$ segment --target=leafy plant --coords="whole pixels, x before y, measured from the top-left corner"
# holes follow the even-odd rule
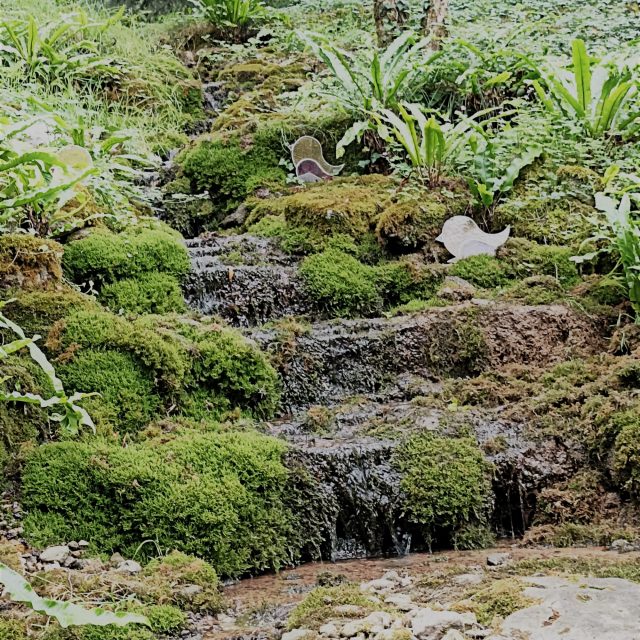
[[[357,58],[340,49],[323,37],[307,35],[302,37],[316,55],[327,67],[337,82],[338,88],[332,95],[340,101],[349,111],[357,113],[364,117],[349,128],[338,145],[337,152],[338,158],[342,155],[345,147],[369,129],[373,119],[372,114],[382,108],[393,108],[406,94],[420,68],[429,64],[441,54],[433,54],[429,59],[423,59],[422,54],[429,41],[425,38],[419,39],[411,32],[405,32],[399,36],[384,50],[375,49],[369,58]]]
[[[234,33],[234,39],[244,41],[249,35],[250,29],[266,16],[266,9],[264,3],[259,0],[193,0],[193,3],[209,22],[219,28],[231,28]]]
[[[73,603],[43,598],[37,595],[30,584],[19,574],[0,562],[0,582],[4,587],[4,591],[12,601],[26,604],[34,611],[55,618],[62,628],[87,625],[102,626],[113,625],[122,627],[131,624],[139,624],[150,626],[149,620],[143,615],[132,613],[118,612],[114,613],[98,608],[89,610]]]
[[[640,322],[640,225],[631,215],[631,200],[628,194],[624,194],[619,202],[603,193],[598,193],[595,198],[596,208],[604,215],[592,220],[597,229],[592,237],[587,240],[585,244],[595,244],[600,247],[595,251],[572,258],[575,262],[579,263],[591,260],[602,254],[613,254],[617,261],[610,277],[621,280],[627,288],[629,300],[636,315],[636,323]]]
[[[625,107],[630,97],[637,92],[637,83],[628,69],[620,70],[611,65],[601,64],[592,69],[592,65],[595,59],[590,56],[582,39],[575,39],[572,44],[572,69],[566,69],[558,65],[538,69],[543,82],[533,80],[532,84],[543,105],[551,112],[555,112],[558,108],[565,114],[582,122],[590,136],[597,137],[619,133],[631,134],[638,129],[636,123],[640,113],[625,113]]]
[[[67,396],[61,381],[56,375],[54,367],[48,360],[36,343],[40,336],[28,339],[20,326],[14,323],[0,313],[0,329],[9,330],[16,334],[20,340],[12,342],[0,349],[0,361],[22,348],[28,348],[31,357],[41,368],[49,380],[54,390],[54,396],[46,399],[39,395],[31,393],[22,393],[15,391],[8,393],[0,392],[0,401],[11,402],[18,402],[37,405],[45,409],[56,408],[62,412],[51,414],[51,419],[60,423],[62,432],[66,435],[75,435],[83,425],[95,431],[95,426],[87,411],[76,403],[83,399],[97,394],[77,393]],[[0,382],[6,382],[7,378],[0,378]],[[0,303],[1,308],[7,303]]]
[[[92,22],[85,11],[79,11],[63,16],[58,20],[39,25],[33,15],[25,19],[6,19],[0,22],[0,57],[7,65],[19,65],[21,71],[29,77],[43,82],[52,83],[58,80],[84,80],[100,78],[101,83],[106,78],[120,76],[121,70],[112,60],[101,55],[96,44],[97,36],[123,17],[124,7],[108,20],[100,22]]]
[[[380,109],[378,133],[384,140],[391,142],[395,139],[405,150],[412,166],[431,186],[435,186],[441,181],[443,165],[457,153],[467,142],[475,131],[482,132],[484,126],[494,119],[488,119],[478,123],[477,120],[489,114],[493,109],[483,110],[468,118],[464,118],[455,125],[448,122],[440,123],[433,114],[428,119],[418,104],[397,104],[399,115],[390,109]]]
[[[496,145],[489,137],[472,135],[469,139],[469,144],[473,153],[474,161],[475,177],[468,180],[471,192],[479,205],[486,208],[491,208],[496,204],[499,197],[510,191],[513,187],[522,170],[531,164],[542,155],[543,149],[536,145],[531,145],[521,150],[516,156],[512,158],[506,167],[499,160],[496,153]]]

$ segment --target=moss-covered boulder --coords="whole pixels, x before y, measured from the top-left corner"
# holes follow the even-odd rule
[[[0,289],[16,288],[27,289],[33,289],[54,288],[60,285],[62,277],[61,260],[63,252],[62,246],[54,241],[23,234],[0,234]]]
[[[164,408],[189,416],[200,418],[218,417],[224,413],[237,410],[260,417],[270,417],[278,406],[279,395],[277,375],[260,349],[237,331],[214,322],[201,322],[174,315],[164,316],[148,315],[132,320],[104,311],[80,311],[57,323],[49,334],[47,344],[59,363],[60,374],[71,390],[99,392],[101,396],[89,401],[101,426],[122,431],[139,431]]]
[[[100,292],[99,299],[106,307],[115,312],[122,311],[137,314],[148,313],[159,314],[186,311],[186,306],[178,279],[170,274],[158,272],[150,272],[135,278],[128,278],[103,286]]]
[[[118,550],[128,555],[145,550],[141,543],[152,538],[163,548],[173,548],[208,559],[221,575],[232,575],[278,567],[289,562],[296,552],[288,543],[295,535],[292,529],[293,515],[285,506],[287,472],[282,462],[286,447],[281,441],[254,433],[185,433],[167,442],[149,441],[124,447],[98,442],[66,442],[41,446],[30,455],[23,474],[23,502],[29,513],[25,523],[26,535],[39,545],[83,537],[106,553]]]
[[[63,259],[64,273],[76,284],[86,284],[91,281],[99,286],[103,284],[151,273],[163,273],[178,277],[183,276],[189,269],[189,261],[186,249],[179,235],[164,228],[149,228],[142,226],[132,226],[127,231],[117,234],[103,229],[94,231],[88,236],[69,243],[65,248]]]
[[[471,197],[467,188],[461,184],[453,183],[451,188],[425,191],[418,196],[402,198],[386,208],[377,221],[376,232],[381,243],[394,253],[407,253],[432,243],[440,233],[445,220],[452,216],[465,214],[471,205]]]

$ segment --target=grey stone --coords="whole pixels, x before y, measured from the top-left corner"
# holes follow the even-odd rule
[[[401,611],[409,611],[416,607],[413,603],[411,596],[407,594],[400,594],[394,594],[388,595],[385,599],[385,603],[390,604],[395,607]]]
[[[573,581],[555,577],[531,577],[524,579],[532,585],[524,590],[524,595],[539,603],[516,612],[507,617],[502,624],[500,634],[490,635],[489,640],[503,640],[522,637],[531,640],[635,640],[639,639],[640,619],[640,584],[617,578],[582,578]]]
[[[387,593],[394,589],[396,585],[394,581],[383,578],[378,579],[374,580],[361,584],[360,587],[361,591],[367,592],[382,593]]]
[[[365,629],[365,625],[364,620],[355,620],[347,623],[343,626],[340,632],[340,636],[347,638],[352,638],[358,635]]]
[[[411,627],[414,635],[421,640],[431,640],[437,634],[450,628],[457,629],[464,629],[472,626],[477,623],[475,615],[471,613],[461,613],[445,610],[440,611],[428,608],[418,609],[411,621]]]
[[[117,567],[118,572],[128,573],[134,575],[140,573],[142,570],[142,566],[138,562],[131,560],[126,560],[120,563]]]
[[[465,574],[461,574],[453,577],[452,580],[455,584],[469,586],[480,584],[484,578],[483,574],[479,573],[467,573]]]
[[[51,563],[55,562],[59,563],[63,563],[70,554],[70,550],[68,546],[64,545],[57,546],[52,546],[45,549],[40,555],[40,561],[47,563]]]
[[[117,567],[125,561],[125,558],[119,553],[115,553],[111,556],[110,560],[110,564]]]
[[[497,553],[487,556],[487,566],[502,566],[507,564],[511,559],[511,555],[508,553]]]
[[[185,600],[190,601],[196,596],[203,592],[203,587],[199,585],[193,584],[189,584],[182,587],[178,592],[179,597]]]
[[[282,635],[281,640],[302,640],[314,636],[315,634],[314,632],[308,629],[295,629]]]
[[[319,628],[319,633],[324,636],[330,638],[338,638],[340,634],[340,631],[337,626],[334,622],[330,622],[323,625]]]

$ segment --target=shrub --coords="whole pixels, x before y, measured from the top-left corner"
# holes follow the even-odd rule
[[[174,276],[164,273],[149,273],[137,278],[124,279],[117,282],[105,285],[100,292],[100,301],[114,312],[123,311],[139,314],[146,313],[154,313],[159,314],[185,311],[186,307],[178,280]]]
[[[368,315],[374,313],[382,307],[382,300],[378,292],[373,276],[373,269],[361,263],[355,258],[339,250],[330,249],[305,259],[300,268],[300,272],[305,282],[305,286],[310,297],[328,313],[338,315]]]
[[[415,436],[406,441],[395,454],[394,463],[404,475],[401,485],[406,495],[406,508],[411,519],[424,526],[426,539],[430,543],[437,534],[454,532],[470,523],[485,523],[491,486],[489,480],[489,467],[475,441],[469,438],[445,438],[427,432]]]
[[[173,548],[208,559],[221,575],[237,575],[252,570],[276,569],[296,557],[296,549],[290,546],[292,514],[283,506],[287,472],[281,461],[287,446],[280,441],[254,433],[206,433],[185,432],[168,442],[150,441],[125,447],[98,442],[65,442],[43,445],[29,455],[23,476],[23,502],[29,514],[24,524],[27,536],[40,542],[44,524],[52,542],[84,537],[105,553],[118,550],[132,556],[144,540],[155,540],[161,548]]]
[[[130,432],[136,432],[146,425],[157,413],[160,407],[161,401],[155,389],[153,377],[130,354],[112,350],[94,351],[89,349],[82,351],[68,363],[59,367],[58,372],[64,384],[70,389],[82,389],[88,392],[97,392],[101,396],[88,402],[90,413],[112,422],[117,428]]]
[[[85,238],[77,240],[66,245],[63,260],[63,265],[66,275],[76,283],[85,283],[92,281],[100,285],[126,278],[136,277],[148,273],[165,273],[179,278],[188,272],[190,266],[187,251],[179,237],[162,229],[141,228],[133,227],[129,231],[117,234],[104,230],[95,231]]]

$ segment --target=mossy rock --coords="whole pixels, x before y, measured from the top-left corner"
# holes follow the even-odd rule
[[[379,218],[376,229],[376,233],[382,244],[394,253],[407,253],[432,243],[440,233],[445,220],[452,216],[465,214],[471,205],[471,197],[469,191],[462,184],[454,184],[451,189],[432,190],[421,193],[419,197],[402,199],[386,208]]]
[[[162,218],[166,223],[186,237],[195,237],[204,231],[214,230],[218,228],[221,217],[208,194],[190,194],[191,188],[189,180],[184,176],[180,181],[176,180],[170,188],[183,189],[173,193],[165,189],[166,196],[163,201],[164,209]]]
[[[370,175],[351,178],[337,178],[328,182],[317,183],[285,196],[256,203],[246,224],[253,224],[266,215],[283,215],[287,223],[295,227],[308,227],[323,235],[344,234],[357,238],[369,233],[374,229],[379,215],[390,202],[396,186],[395,180],[379,175]]]
[[[63,259],[64,273],[77,284],[86,284],[91,281],[100,285],[149,273],[164,273],[180,278],[188,272],[190,265],[186,248],[178,235],[162,228],[148,228],[135,226],[117,235],[107,230],[96,230],[86,237],[66,244]]]
[[[98,424],[112,425],[119,430],[135,433],[143,428],[157,415],[161,405],[161,400],[155,387],[153,376],[130,354],[113,350],[95,351],[89,349],[80,351],[70,362],[58,367],[58,374],[67,389],[89,393],[99,393],[99,397],[84,401],[83,405]]]
[[[225,141],[201,141],[181,154],[178,159],[182,174],[189,180],[192,193],[208,193],[215,208],[223,214],[230,212],[260,188],[279,189],[284,187],[286,174],[279,164],[280,159],[284,152],[281,141],[279,151],[273,147],[272,128],[257,132],[250,142],[235,137]]]
[[[509,269],[504,263],[492,256],[484,255],[479,255],[462,259],[453,264],[450,270],[450,274],[461,278],[482,289],[491,289],[505,285],[509,279]]]
[[[3,307],[2,311],[8,318],[21,327],[27,336],[40,335],[44,337],[55,323],[80,310],[93,311],[99,311],[101,307],[93,297],[82,294],[71,288],[64,288],[59,290],[45,291],[19,291],[11,293],[11,300]]]
[[[448,542],[455,541],[455,532],[473,523],[481,525],[486,524],[491,499],[490,466],[475,441],[470,438],[452,438],[437,436],[429,431],[413,436],[401,445],[394,456],[394,463],[403,475],[402,487],[406,497],[406,511],[413,522],[422,525],[425,538],[430,545],[433,540]]]
[[[136,278],[128,278],[106,285],[101,289],[99,299],[108,308],[115,312],[122,311],[137,314],[151,313],[160,314],[186,311],[186,306],[178,279],[174,276],[164,273],[147,273]]]
[[[49,425],[48,413],[36,405],[13,402],[0,402],[0,469],[11,462],[17,462],[16,455],[22,446],[34,444],[45,435]],[[38,364],[31,359],[27,351],[22,351],[0,361],[0,380],[5,380],[0,383],[0,387],[6,394],[18,389],[19,393],[30,393],[39,395],[46,399],[54,396],[54,390],[49,380]],[[9,471],[15,471],[14,467]]]
[[[129,557],[135,552],[145,553],[144,541],[153,539],[163,548],[172,548],[208,559],[219,574],[226,576],[277,568],[290,562],[297,552],[289,542],[296,537],[292,527],[293,515],[284,505],[288,473],[282,462],[286,447],[281,441],[254,433],[202,433],[186,431],[174,438],[123,446],[98,442],[63,442],[41,446],[29,455],[22,478],[23,503],[29,514],[24,523],[26,536],[39,545],[82,537],[107,554],[119,550]]]
[[[40,289],[47,288],[54,288],[60,285],[62,277],[61,259],[63,254],[63,247],[57,242],[24,234],[0,234],[0,288]]]
[[[95,354],[118,353],[128,361],[124,369],[129,372],[128,380],[131,386],[130,399],[135,396],[134,389],[147,392],[141,399],[144,415],[153,415],[157,406],[156,393],[160,395],[163,406],[173,406],[187,415],[196,410],[196,417],[214,417],[236,409],[261,417],[271,418],[279,402],[278,375],[259,348],[238,331],[213,322],[200,322],[178,316],[143,315],[132,321],[105,311],[83,312],[72,315],[55,325],[48,337],[47,345],[58,357],[74,384],[81,384],[83,367],[96,366],[95,379],[96,388],[104,384],[106,397],[112,398],[107,389],[109,382],[117,373],[107,356]],[[129,428],[136,424],[143,426],[138,419],[130,420],[125,416],[136,415],[135,403],[131,401],[125,414],[119,412],[115,401],[110,404],[120,418],[117,426]],[[154,380],[154,387],[148,389],[146,380]],[[106,422],[114,414],[108,413],[104,415]]]

